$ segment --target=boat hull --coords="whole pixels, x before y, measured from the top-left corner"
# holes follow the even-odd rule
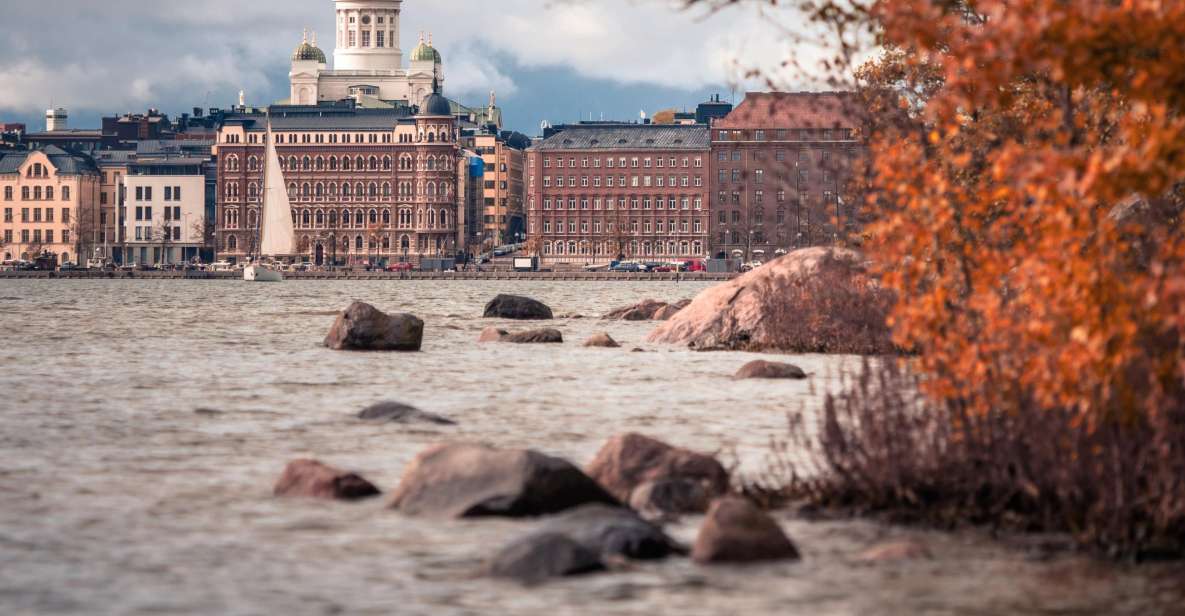
[[[250,265],[243,269],[243,277],[245,281],[262,282],[279,282],[283,281],[283,277],[280,271],[272,268],[260,265]]]

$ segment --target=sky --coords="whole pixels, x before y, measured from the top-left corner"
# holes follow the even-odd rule
[[[444,60],[444,95],[468,104],[485,104],[492,89],[504,111],[506,128],[536,135],[543,120],[556,124],[584,118],[630,120],[668,108],[691,110],[715,92],[738,103],[746,89],[769,89],[765,82],[745,75],[758,68],[786,89],[817,89],[813,81],[780,66],[788,57],[811,58],[815,52],[787,39],[782,28],[793,19],[762,1],[714,13],[679,8],[679,0],[403,0],[401,43],[406,59],[422,31],[430,32]],[[155,108],[173,116],[196,107],[225,107],[235,104],[242,89],[250,105],[263,106],[288,97],[289,59],[305,28],[319,33],[319,45],[332,60],[334,9],[333,0],[7,0],[3,11],[5,22],[0,37],[0,121],[26,122],[31,130],[44,130],[44,110],[51,105],[68,108],[71,128],[98,127],[100,117]]]

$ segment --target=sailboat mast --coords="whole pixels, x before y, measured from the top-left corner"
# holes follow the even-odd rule
[[[270,148],[274,147],[271,141],[272,137],[270,121],[270,106],[266,112],[265,153],[263,160],[263,172],[260,208],[257,219],[258,220],[255,250],[255,261],[262,261],[262,255],[263,226],[266,219],[266,212],[267,196],[269,188],[268,181],[268,166]]]

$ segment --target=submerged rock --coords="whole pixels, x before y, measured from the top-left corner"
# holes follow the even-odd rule
[[[311,459],[299,459],[289,463],[275,485],[274,496],[320,498],[324,499],[355,500],[379,495],[380,491],[372,484],[355,473],[346,472]]]
[[[531,298],[513,295],[500,294],[487,304],[483,313],[484,318],[498,318],[522,320],[548,320],[553,318],[552,310],[543,303]]]
[[[670,304],[664,306],[654,313],[652,320],[663,321],[667,321],[680,311],[687,304],[681,305]]]
[[[865,563],[890,562],[913,560],[932,559],[932,554],[927,546],[915,540],[905,539],[878,544],[867,549],[859,555],[858,560]]]
[[[603,557],[621,557],[633,559],[660,559],[672,554],[686,553],[685,549],[672,539],[659,527],[626,508],[601,504],[586,504],[547,519],[538,532],[564,535],[573,539],[586,548]]]
[[[563,343],[563,338],[562,333],[558,330],[549,328],[545,328],[514,333],[504,336],[501,340],[505,342],[523,344],[552,343]]]
[[[403,423],[421,422],[445,425],[456,425],[455,421],[442,416],[422,411],[412,406],[393,401],[384,401],[368,406],[359,413],[357,418],[370,421],[381,421]]]
[[[527,585],[537,584],[554,577],[571,576],[606,570],[605,565],[597,554],[564,534],[542,533],[527,536],[512,542],[504,547],[485,564],[484,572],[487,576],[512,579]]]
[[[445,444],[432,447],[418,454],[405,471],[390,506],[410,515],[428,515],[453,518],[488,516],[524,517],[550,514],[588,503],[620,504],[617,500],[593,480],[568,461],[531,450],[498,449],[475,444]]]
[[[691,555],[693,560],[699,563],[746,562],[799,558],[799,552],[776,521],[749,501],[738,497],[724,497],[713,502],[698,533]]]
[[[756,360],[746,364],[739,369],[734,378],[739,380],[744,379],[804,379],[808,377],[800,367],[790,364],[760,360]]]
[[[479,335],[478,340],[479,343],[494,342],[498,342],[508,335],[508,331],[491,326],[490,326],[483,329]]]
[[[630,500],[635,489],[643,483],[663,480],[682,479],[701,483],[709,496],[714,497],[726,493],[729,485],[728,472],[714,457],[669,445],[655,439],[635,433],[614,436],[600,450],[587,468],[588,473],[616,497],[624,502]]]
[[[622,346],[614,340],[608,333],[600,332],[593,335],[586,340],[582,346],[586,347],[617,348]]]
[[[862,306],[889,306],[877,297],[880,288],[866,273],[865,259],[859,252],[845,248],[815,247],[794,251],[728,282],[714,286],[702,292],[687,306],[657,328],[649,337],[650,342],[686,345],[696,349],[763,350],[831,352],[834,347],[849,352],[889,352],[893,351],[886,319],[888,313],[870,317],[877,310],[870,309],[859,313],[859,318],[877,322],[848,322],[846,318],[857,318],[840,311],[834,310],[826,303],[806,298],[796,303],[797,308],[789,308],[788,298],[799,298],[807,282],[820,281],[826,289],[837,285],[863,299]],[[785,348],[784,328],[804,324],[821,333],[808,349]],[[801,311],[793,314],[787,312],[793,309]]]
[[[339,314],[324,342],[325,346],[335,350],[388,351],[419,351],[422,344],[424,322],[413,315],[401,313],[389,315],[364,302],[354,302],[346,310]]]
[[[606,314],[603,318],[614,320],[641,321],[650,320],[654,318],[656,313],[669,305],[669,304],[650,299],[647,299],[637,304],[616,309]]]

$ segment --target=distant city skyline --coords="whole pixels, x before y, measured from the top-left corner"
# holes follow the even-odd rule
[[[672,2],[617,0],[579,1],[503,0],[493,12],[485,2],[430,3],[425,0],[405,0],[400,45],[406,54],[418,41],[420,31],[430,32],[445,61],[445,95],[468,104],[485,104],[492,89],[504,111],[505,128],[535,136],[542,120],[556,124],[591,119],[633,120],[669,108],[692,109],[715,93],[739,103],[744,89],[764,89],[760,83],[740,78],[748,67],[772,70],[791,51],[755,9],[734,9],[706,19],[700,14],[675,9]],[[43,130],[45,109],[53,105],[70,110],[70,127],[98,127],[100,117],[157,108],[173,117],[197,107],[230,107],[243,89],[249,105],[262,106],[287,98],[290,56],[304,28],[321,33],[319,45],[331,56],[333,48],[331,0],[259,0],[247,4],[224,0],[208,0],[195,9],[158,11],[142,0],[112,0],[100,6],[80,0],[50,0],[5,8],[13,27],[0,34],[0,53],[11,60],[0,72],[0,121],[26,122],[30,130]],[[52,14],[58,37],[37,37]]]

